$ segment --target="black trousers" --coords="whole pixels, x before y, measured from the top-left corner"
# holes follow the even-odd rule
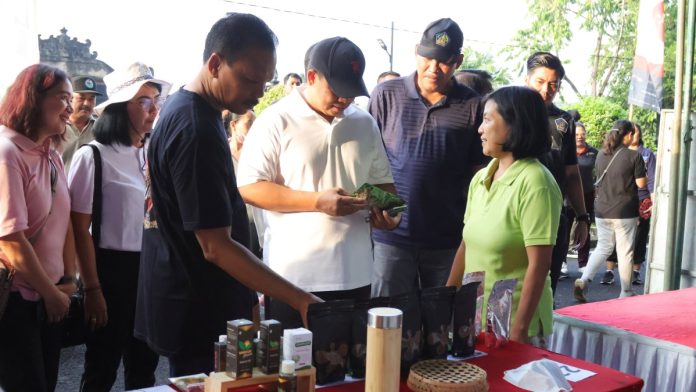
[[[281,322],[284,329],[288,329],[304,327],[300,313],[290,306],[281,301],[266,297],[265,300],[265,319],[274,319]],[[371,295],[371,286],[367,285],[359,288],[348,290],[335,291],[313,292],[313,294],[325,301],[348,299],[369,299]]]
[[[124,366],[124,378],[126,390],[150,387],[155,384],[155,371],[160,357],[150,349],[145,342],[137,339],[133,336],[133,331],[139,269],[140,253],[102,249],[96,249],[97,271],[107,307],[108,317],[107,325],[96,330],[87,340],[85,358],[85,364],[80,387],[80,391],[110,391],[116,377],[122,359]]]
[[[48,324],[45,320],[45,310],[42,302],[24,300],[17,291],[10,295],[5,313],[0,321],[0,389],[6,392],[25,391],[50,392],[54,390],[56,385],[60,359],[62,324]]]
[[[552,254],[552,262],[550,270],[551,285],[554,297],[555,295],[556,287],[560,276],[560,272],[563,264],[566,261],[569,243],[569,239],[568,230],[569,230],[567,217],[561,212],[560,217],[556,241]]]

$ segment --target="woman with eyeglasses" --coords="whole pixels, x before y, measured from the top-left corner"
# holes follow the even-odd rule
[[[81,391],[109,391],[115,381],[120,363],[123,358],[126,390],[144,388],[154,385],[158,356],[142,341],[132,336],[136,303],[146,185],[144,173],[145,166],[144,139],[153,127],[161,102],[172,86],[167,82],[153,78],[151,69],[142,63],[134,63],[124,71],[116,71],[104,77],[109,99],[95,108],[99,117],[93,128],[95,140],[75,153],[68,177],[72,202],[71,216],[75,231],[75,238],[85,296],[85,320],[94,331],[86,342],[85,367],[80,386]]]
[[[0,229],[0,266],[15,271],[5,309],[0,302],[0,391],[54,391],[57,379],[61,345],[61,321],[67,315],[71,296],[75,291],[75,252],[69,213],[70,203],[67,184],[60,156],[55,148],[60,143],[71,113],[72,86],[64,71],[47,65],[37,64],[23,69],[9,88],[0,107]]]

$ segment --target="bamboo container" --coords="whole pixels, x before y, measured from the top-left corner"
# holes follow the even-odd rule
[[[394,308],[373,308],[368,311],[367,344],[366,375],[365,392],[399,392],[402,327],[402,311]]]

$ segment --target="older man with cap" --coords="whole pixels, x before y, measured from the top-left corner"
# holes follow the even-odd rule
[[[69,172],[70,166],[74,153],[81,145],[86,144],[94,140],[94,136],[92,132],[92,128],[96,119],[94,115],[94,109],[96,105],[96,96],[103,94],[97,90],[97,84],[94,78],[89,76],[77,76],[72,79],[73,90],[72,101],[72,105],[73,111],[69,118],[70,122],[66,128],[65,136],[65,140],[61,149],[66,173]]]
[[[457,23],[447,17],[428,24],[416,49],[416,72],[408,76],[387,81],[377,86],[370,99],[369,110],[380,128],[393,174],[398,194],[407,201],[409,208],[403,215],[400,225],[393,231],[374,230],[374,272],[372,286],[372,296],[387,296],[413,291],[419,288],[441,286],[446,283],[454,257],[461,240],[467,191],[472,175],[486,162],[477,130],[480,123],[480,97],[476,92],[456,82],[452,75],[462,62],[463,34]]]
[[[372,254],[370,236],[371,227],[389,230],[398,224],[400,216],[391,217],[384,211],[368,210],[364,200],[349,195],[366,182],[395,193],[389,163],[374,119],[366,112],[351,104],[355,97],[368,95],[363,79],[365,60],[361,50],[347,38],[333,37],[319,42],[310,47],[305,57],[306,84],[298,87],[288,96],[266,110],[255,122],[242,150],[238,173],[239,190],[246,202],[263,209],[266,222],[264,233],[264,260],[274,270],[298,286],[326,300],[370,297]],[[267,316],[281,321],[286,328],[299,327],[301,320],[298,313],[282,302],[272,299],[267,305]]]

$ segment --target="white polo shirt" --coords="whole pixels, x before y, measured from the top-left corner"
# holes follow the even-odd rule
[[[102,190],[103,202],[100,247],[106,249],[128,251],[141,251],[144,212],[145,186],[143,163],[143,152],[141,148],[116,144],[108,146],[93,140],[90,144],[96,145],[99,149],[102,160]],[[68,176],[71,200],[71,211],[91,215],[94,184],[94,161],[92,148],[82,147],[74,155]]]
[[[393,183],[390,167],[376,122],[368,113],[352,105],[330,123],[310,108],[301,94],[305,87],[298,87],[290,94],[265,110],[254,123],[246,139],[239,162],[237,182],[240,187],[262,181],[271,181],[294,190],[319,192],[338,186],[350,193],[366,182],[374,184]],[[348,216],[332,217],[319,212],[285,213],[264,211],[265,228],[263,233],[264,261],[275,271],[291,282],[307,291],[326,291],[347,290],[370,285],[373,259],[371,248],[370,225],[365,220],[368,211],[362,211]]]

